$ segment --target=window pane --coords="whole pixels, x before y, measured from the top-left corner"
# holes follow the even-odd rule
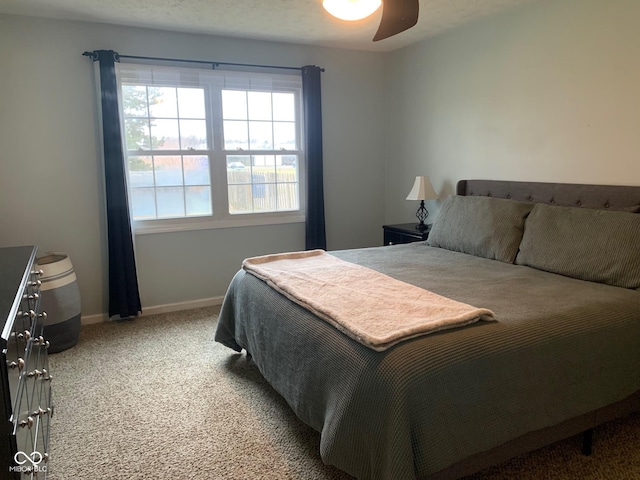
[[[185,216],[184,195],[184,189],[181,187],[162,187],[156,189],[157,213],[158,218],[165,217],[178,217]]]
[[[252,176],[252,184],[251,191],[253,202],[253,207],[255,211],[256,202],[260,206],[264,201],[265,195],[264,180],[264,176],[259,174],[253,173]]]
[[[276,169],[277,173],[276,180],[278,183],[285,182],[297,182],[298,178],[297,155],[286,155],[282,156],[276,156]]]
[[[254,183],[252,187],[253,201],[253,206],[254,212],[258,212],[275,211],[277,208],[277,200],[276,198],[277,194],[276,185],[271,183]]]
[[[273,126],[274,132],[274,149],[281,149],[296,150],[296,136],[295,123],[291,122],[274,122]]]
[[[205,100],[204,89],[198,88],[178,88],[177,95],[178,93],[178,100],[179,116],[180,118],[201,119],[205,119]]]
[[[164,149],[178,150],[180,147],[178,139],[179,138],[178,119],[172,120],[159,120],[152,120],[151,127],[151,135],[152,139],[151,146],[151,150]]]
[[[253,166],[252,171],[252,179],[253,183],[271,183],[276,181],[276,170],[275,165],[276,159],[274,155],[257,155],[252,157]]]
[[[140,220],[156,218],[155,193],[155,188],[131,188],[131,195],[133,218],[136,220]]]
[[[272,120],[271,92],[250,92],[248,94],[248,104],[249,120]]]
[[[197,216],[210,215],[212,214],[211,203],[211,189],[207,186],[199,186],[195,187],[185,187],[186,213],[187,216]]]
[[[299,210],[299,204],[298,187],[297,183],[286,183],[277,185],[278,193],[278,211],[291,210]]]
[[[250,144],[250,148],[256,150],[273,150],[273,139],[272,122],[266,122],[250,121],[249,124]]]
[[[199,150],[207,150],[207,139],[206,120],[180,120],[180,132],[181,140],[180,145],[182,149],[187,149],[191,148]]]
[[[130,156],[128,159],[129,183],[131,188],[142,187],[154,187],[153,162],[151,157],[139,156]]]
[[[183,161],[184,181],[185,185],[210,185],[210,179],[209,160],[208,156],[183,156]]]
[[[247,120],[247,100],[245,91],[222,90],[221,95],[222,93],[223,119],[239,120]]]
[[[150,136],[149,123],[148,119],[133,118],[125,119],[125,141],[127,150],[150,149]]]
[[[147,90],[146,86],[122,85],[123,103],[124,116],[148,117],[147,102]]]
[[[288,93],[273,93],[273,120],[286,121],[295,121],[295,103],[294,94]]]
[[[299,201],[297,155],[254,155],[250,156],[227,156],[229,204],[231,214],[268,212],[273,211],[299,210]],[[246,165],[250,157],[251,163],[250,169]],[[237,168],[232,168],[230,164],[237,164]]]
[[[251,169],[248,167],[252,164],[249,156],[233,156],[229,155],[227,158],[227,180],[229,184],[250,183],[251,179]]]
[[[181,157],[177,156],[154,156],[155,180],[156,186],[183,186],[183,181],[182,166]]]
[[[249,149],[248,137],[247,122],[243,121],[228,121],[224,120],[224,138],[225,150]]]
[[[176,88],[170,87],[149,87],[149,106],[150,116],[156,118],[177,118],[178,114],[177,109],[177,95]]]
[[[251,185],[229,185],[228,189],[229,201],[229,214],[236,214],[251,213],[252,209],[252,189]]]

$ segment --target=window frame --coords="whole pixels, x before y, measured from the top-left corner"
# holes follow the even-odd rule
[[[140,63],[124,62],[116,67],[126,183],[133,233],[141,234],[279,224],[306,222],[306,153],[304,149],[304,120],[302,100],[302,80],[300,75],[289,75],[249,71],[205,70],[201,68],[162,66]],[[150,149],[127,150],[126,145],[124,110],[122,91],[123,84],[128,85],[167,87],[205,87],[205,104],[208,148],[204,150],[189,150]],[[211,195],[212,215],[134,220],[132,209],[132,190],[129,184],[129,155],[168,156],[197,155],[208,156]],[[224,150],[222,100],[222,90],[285,92],[294,94],[295,110],[295,124],[298,146],[296,150],[232,150]],[[284,155],[297,155],[298,210],[293,210],[229,214],[229,197],[226,156],[231,155],[253,156],[258,155]],[[152,70],[178,76],[180,81],[144,80],[134,81],[129,78],[123,81],[122,69],[139,71]]]

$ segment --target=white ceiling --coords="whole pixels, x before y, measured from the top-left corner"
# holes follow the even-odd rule
[[[377,30],[382,9],[368,19],[355,22],[347,22],[336,19],[324,11],[321,0],[0,0],[0,13],[56,18],[162,29],[167,30],[308,44],[374,51],[391,51],[435,35],[478,18],[505,10],[520,4],[541,0],[420,0],[420,14],[418,24],[409,30],[388,39],[373,43],[371,39]]]

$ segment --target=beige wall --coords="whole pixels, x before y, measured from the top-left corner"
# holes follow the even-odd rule
[[[67,251],[76,269],[83,302],[83,316],[106,312],[107,257],[102,175],[92,62],[81,55],[84,50],[111,49],[127,54],[297,66],[314,63],[327,69],[322,78],[324,126],[326,212],[328,247],[336,249],[375,245],[381,243],[384,180],[383,97],[383,55],[342,50],[185,34],[84,23],[0,15],[0,242],[0,246],[37,244],[41,251]],[[245,256],[304,248],[304,224],[281,225],[210,230],[137,236],[138,271],[143,308],[221,296]]]
[[[387,222],[411,220],[416,206],[404,200],[416,174],[430,175],[435,189],[443,197],[454,192],[455,181],[465,178],[482,178],[579,183],[640,184],[640,0],[555,0],[527,5],[498,16],[483,20],[397,52],[389,57],[388,97],[389,106],[386,203],[385,218]],[[439,202],[428,202],[434,219]]]

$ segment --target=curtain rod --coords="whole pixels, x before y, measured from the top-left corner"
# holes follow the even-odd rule
[[[182,59],[144,56],[121,55],[117,52],[114,52],[116,62],[121,58],[149,60],[161,61],[178,62],[211,65],[212,70],[221,65],[260,68],[281,69],[302,71],[302,67],[293,67],[273,65],[248,64],[242,63],[221,62],[197,60]],[[98,58],[97,55],[97,51],[86,51],[81,55],[91,57],[95,62]],[[321,68],[320,71],[324,72],[325,68]]]

